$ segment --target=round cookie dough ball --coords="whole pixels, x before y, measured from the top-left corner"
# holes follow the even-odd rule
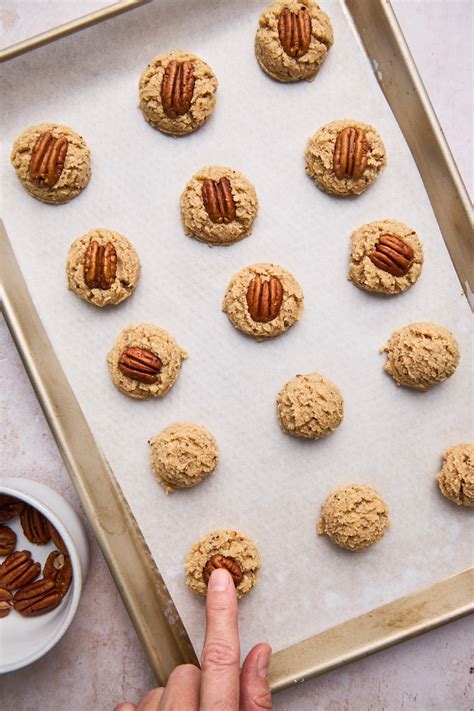
[[[328,496],[322,508],[322,513],[317,525],[317,533],[326,535],[340,547],[353,551],[365,549],[382,539],[384,534],[384,529],[390,525],[387,505],[377,492],[372,488],[362,485],[347,485],[339,488]]]
[[[147,399],[151,397],[163,397],[173,385],[177,379],[180,372],[182,362],[187,356],[186,351],[180,347],[172,336],[165,330],[154,325],[146,323],[131,325],[123,330],[114,344],[107,357],[110,375],[114,384],[119,391],[133,398],[140,399]]]
[[[222,307],[231,322],[236,328],[260,341],[277,336],[285,331],[299,319],[303,311],[303,292],[300,286],[292,274],[278,265],[269,263],[259,263],[247,267],[234,274],[227,288]]]
[[[343,197],[361,194],[375,181],[381,171],[386,165],[386,154],[384,144],[373,126],[352,120],[345,119],[331,122],[323,126],[309,139],[305,153],[306,163],[305,170],[319,188],[328,193]]]
[[[181,218],[185,234],[211,245],[230,245],[250,235],[258,210],[258,201],[255,188],[241,172],[230,168],[218,166],[205,166],[187,183],[181,196]]]
[[[455,371],[459,362],[460,356],[458,345],[454,335],[446,329],[433,323],[428,322],[410,324],[393,333],[388,343],[380,349],[380,353],[387,352],[387,361],[384,367],[385,371],[391,375],[397,384],[425,391],[434,385],[442,382],[449,378]]]
[[[271,77],[282,82],[293,82],[305,79],[309,81],[314,79],[328,52],[333,43],[333,32],[331,23],[328,17],[314,0],[278,0],[267,7],[261,14],[255,40],[255,53],[261,68]]]
[[[202,597],[206,596],[209,577],[214,568],[224,567],[231,573],[236,589],[236,593],[239,600],[255,586],[257,574],[260,567],[260,558],[258,550],[252,540],[245,535],[237,531],[228,529],[217,529],[202,537],[192,548],[187,555],[184,565],[186,576],[186,583],[192,591]]]
[[[151,463],[158,480],[167,493],[175,491],[176,489],[193,487],[215,471],[219,457],[219,449],[216,441],[209,431],[202,426],[194,424],[178,422],[168,426],[160,434],[153,437],[148,441],[151,447]]]
[[[121,303],[132,294],[137,284],[140,274],[140,264],[138,256],[131,242],[121,234],[104,229],[98,228],[90,231],[73,242],[67,255],[66,271],[68,283],[68,288],[75,292],[80,298],[100,308]]]
[[[198,129],[208,118],[214,110],[218,82],[211,68],[202,60],[189,52],[181,51],[172,51],[154,58],[143,73],[139,83],[139,106],[147,122],[160,131],[175,136],[185,135]]]
[[[403,292],[415,283],[421,274],[423,263],[423,249],[418,236],[414,230],[402,223],[392,220],[380,220],[363,225],[352,233],[348,279],[361,289],[371,292],[393,295]]]
[[[458,505],[474,507],[474,444],[465,443],[453,446],[445,451],[443,464],[441,469],[437,476],[439,487],[443,495]]]
[[[90,152],[83,138],[66,126],[58,124],[40,124],[28,128],[15,140],[11,155],[11,162],[23,187],[35,198],[48,204],[63,204],[77,196],[87,185],[91,176]]]
[[[344,401],[341,393],[334,383],[318,373],[314,372],[307,375],[298,375],[283,386],[277,397],[277,413],[282,430],[290,435],[312,439],[318,439],[330,435],[342,422],[344,415]]]

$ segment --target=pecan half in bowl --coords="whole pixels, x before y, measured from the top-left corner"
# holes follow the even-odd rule
[[[13,498],[23,503],[22,510],[34,510],[35,514],[21,521],[19,515],[9,520],[8,526],[17,536],[16,549],[6,558],[0,557],[0,576],[3,562],[26,550],[27,563],[31,560],[32,573],[25,584],[10,590],[5,586],[4,614],[0,621],[0,637],[2,641],[2,654],[0,658],[0,674],[27,666],[48,652],[65,634],[76,613],[89,563],[88,541],[82,522],[70,504],[54,490],[38,482],[25,479],[3,478],[0,484],[0,496]],[[61,551],[55,556],[61,564],[52,571],[47,569],[43,580],[41,574],[45,561],[56,548],[59,541],[67,553]],[[50,529],[48,536],[43,534],[43,526],[37,527],[38,521],[43,522],[43,517]],[[71,579],[63,564],[65,556],[70,567]],[[8,582],[12,578],[10,562],[7,571]],[[59,575],[61,586],[56,587],[56,579]],[[41,607],[41,617],[35,619]],[[25,533],[22,524],[26,527],[29,537]],[[52,529],[55,535],[48,539]],[[50,557],[50,568],[54,562]]]

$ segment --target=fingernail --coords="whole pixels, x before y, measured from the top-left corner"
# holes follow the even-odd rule
[[[226,590],[229,584],[231,577],[227,570],[220,568],[216,568],[212,573],[210,577],[209,584],[209,589],[216,591],[222,591]]]
[[[257,671],[259,676],[264,678],[268,676],[269,667],[270,663],[271,652],[271,648],[267,647],[266,649],[262,650],[259,654],[257,658]]]

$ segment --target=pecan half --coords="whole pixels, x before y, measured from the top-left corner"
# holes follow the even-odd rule
[[[13,599],[13,603],[14,609],[24,616],[37,616],[48,612],[55,608],[61,601],[62,596],[52,579],[41,579],[24,587],[16,593]]]
[[[50,521],[47,522],[50,535],[51,539],[56,547],[61,552],[67,555],[68,553],[67,548],[62,538],[56,529]]]
[[[373,264],[378,268],[391,274],[398,277],[405,276],[408,272],[414,261],[414,252],[411,247],[398,237],[394,235],[382,235],[379,239],[374,252],[368,255]]]
[[[72,579],[72,565],[69,557],[58,551],[54,551],[49,554],[43,569],[43,577],[54,581],[58,590],[63,598],[70,586]]]
[[[223,177],[218,181],[206,178],[203,182],[201,192],[204,205],[207,212],[212,222],[220,224],[222,223],[227,224],[233,221],[236,216],[236,207],[232,193],[230,180],[226,177]]]
[[[279,279],[273,276],[268,281],[263,281],[259,275],[256,275],[250,283],[247,292],[246,298],[249,311],[252,318],[255,322],[266,323],[276,318],[279,314],[283,299],[283,288]]]
[[[68,141],[64,134],[55,139],[51,132],[47,131],[40,135],[34,147],[29,166],[29,175],[32,180],[45,187],[52,187],[59,179],[63,170],[68,149]]]
[[[121,355],[118,362],[118,369],[125,375],[133,380],[147,384],[151,384],[157,381],[162,365],[161,359],[149,350],[136,347],[129,347]]]
[[[41,564],[33,561],[31,551],[16,551],[10,554],[3,562],[0,566],[0,586],[9,590],[14,590],[22,587],[32,582],[39,574],[41,570]]]
[[[12,608],[13,595],[10,591],[4,588],[0,587],[0,618],[6,617],[10,612]]]
[[[337,178],[349,177],[357,179],[361,177],[367,165],[368,151],[368,145],[364,129],[352,127],[347,127],[340,131],[336,139],[333,157],[333,169]]]
[[[20,519],[24,534],[30,542],[39,545],[44,545],[49,542],[51,537],[47,523],[47,519],[40,512],[30,505],[26,505],[21,514]]]
[[[0,494],[0,523],[6,522],[14,518],[19,515],[23,509],[26,504],[22,501],[17,499],[10,495]]]
[[[115,248],[109,241],[105,246],[99,245],[96,240],[91,240],[86,252],[84,260],[84,282],[91,288],[98,288],[102,290],[109,290],[116,278],[117,256]]]
[[[6,526],[0,526],[0,556],[6,556],[14,551],[17,539],[16,533],[13,530]]]
[[[287,7],[282,11],[279,17],[278,24],[278,32],[280,41],[285,52],[288,56],[294,59],[299,59],[308,51],[311,39],[311,19],[306,7],[301,7],[298,12],[291,12]]]
[[[207,562],[203,569],[202,575],[206,586],[213,571],[218,568],[224,568],[228,570],[232,577],[235,586],[237,587],[243,579],[243,574],[240,566],[234,558],[218,554],[212,556]]]
[[[176,118],[188,112],[190,108],[194,90],[195,80],[193,72],[194,70],[192,61],[178,62],[176,59],[169,62],[164,73],[161,89],[161,96],[164,113],[170,118]]]

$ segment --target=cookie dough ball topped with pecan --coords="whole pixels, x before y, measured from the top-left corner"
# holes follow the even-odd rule
[[[43,202],[51,204],[63,204],[77,196],[87,185],[91,176],[90,152],[83,138],[66,126],[58,124],[40,124],[28,128],[15,140],[11,155],[11,162],[24,188],[34,197]]]
[[[317,534],[326,534],[334,543],[345,549],[355,551],[362,550],[371,546],[382,539],[386,527],[390,526],[387,505],[375,489],[363,485],[347,485],[339,488],[328,497],[323,506],[321,516],[317,524]]]
[[[160,131],[175,136],[185,135],[198,129],[208,118],[214,109],[218,82],[211,68],[202,60],[189,52],[181,51],[174,51],[155,57],[140,78],[139,87],[140,108],[147,122]]]
[[[151,397],[163,397],[173,385],[178,378],[183,360],[187,357],[186,351],[179,346],[175,340],[166,330],[145,322],[138,325],[131,325],[122,331],[108,355],[107,359],[110,375],[114,384],[119,391],[133,398],[140,399],[147,399]]]
[[[380,220],[363,225],[352,233],[352,237],[348,278],[357,286],[363,290],[391,295],[403,292],[415,283],[421,274],[423,263],[423,248],[418,236],[414,230],[402,223],[392,220]]]
[[[249,592],[255,585],[258,571],[260,567],[260,556],[255,544],[244,534],[234,530],[226,529],[217,529],[202,537],[192,548],[187,555],[184,565],[186,576],[186,583],[194,593],[202,597],[207,595],[207,585],[212,572],[216,568],[226,568],[232,576],[236,590],[237,598],[241,598]]]
[[[459,362],[460,356],[458,344],[454,336],[449,330],[430,322],[410,324],[393,333],[388,343],[380,349],[380,353],[387,352],[387,361],[384,367],[385,371],[391,375],[397,384],[424,391],[435,385],[448,379],[455,371]]]
[[[384,144],[375,129],[370,125],[351,120],[332,121],[323,126],[309,139],[305,153],[306,163],[306,172],[321,190],[339,196],[357,195],[365,191],[375,180],[386,165],[386,154]]]
[[[284,385],[277,397],[277,411],[280,424],[283,431],[293,436],[311,439],[318,439],[330,435],[342,422],[344,415],[344,401],[341,393],[334,383],[318,373],[314,372],[307,375],[298,375]]]
[[[104,229],[98,228],[90,231],[73,242],[67,255],[66,271],[68,282],[68,287],[82,299],[100,308],[121,303],[132,294],[137,284],[140,274],[140,264],[138,256],[131,242],[121,234]]]
[[[466,443],[453,446],[445,451],[443,464],[441,469],[437,476],[438,485],[443,495],[456,504],[465,506],[474,507],[474,444],[470,443]]]
[[[293,82],[305,79],[310,81],[314,79],[328,52],[333,43],[333,33],[330,20],[314,0],[278,0],[267,7],[260,17],[255,40],[255,53],[261,68],[271,77],[282,82]]]
[[[151,463],[158,480],[168,494],[180,488],[189,488],[198,484],[216,469],[219,457],[219,450],[216,440],[207,429],[199,425],[178,422],[168,426],[158,435],[151,438],[149,442],[151,449]]]
[[[181,218],[185,233],[211,245],[230,245],[251,234],[253,223],[258,213],[258,200],[254,187],[242,173],[231,168],[216,166],[205,166],[188,182],[181,196]]]
[[[234,274],[227,288],[222,307],[231,322],[235,327],[248,335],[255,337],[259,341],[278,336],[299,320],[303,311],[303,292],[300,286],[292,274],[278,265],[269,263],[259,263],[247,267]]]

